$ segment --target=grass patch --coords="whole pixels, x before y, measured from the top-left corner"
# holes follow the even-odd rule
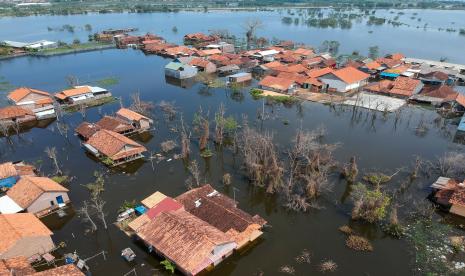
[[[259,89],[254,88],[253,87],[250,91],[251,96],[255,99],[259,99],[259,98],[263,97],[263,91]]]
[[[51,177],[52,180],[60,184],[64,184],[65,183],[69,180],[69,176],[64,175],[62,176],[57,176],[59,175]]]
[[[119,83],[119,79],[115,77],[111,77],[103,79],[102,79],[95,82],[97,86],[106,87],[107,87],[115,85]]]
[[[113,45],[108,43],[92,42],[87,42],[89,43],[70,44],[66,44],[66,45],[55,48],[45,49],[35,52],[31,53],[34,55],[54,55],[68,53],[83,51],[97,49],[104,48],[102,47]]]

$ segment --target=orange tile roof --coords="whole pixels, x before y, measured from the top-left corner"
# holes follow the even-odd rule
[[[61,91],[60,93],[55,94],[55,98],[56,97],[63,100],[69,97],[85,94],[92,92],[89,86],[81,86],[83,87],[78,87]]]
[[[222,53],[221,50],[217,49],[205,49],[207,50],[202,50],[200,51],[202,55],[207,56],[216,54],[220,54]]]
[[[33,112],[27,109],[17,106],[5,106],[7,107],[0,108],[0,120],[11,119],[16,118],[23,117],[27,115],[34,116]]]
[[[16,214],[0,214],[0,253],[3,253],[7,251],[19,241],[23,238],[34,237],[49,236],[53,234],[36,216],[30,213],[20,213]]]
[[[333,69],[329,67],[325,67],[325,68],[318,69],[314,69],[307,72],[307,75],[312,78],[317,78],[321,76],[325,75],[334,71]]]
[[[143,119],[151,120],[149,118],[138,113],[129,109],[125,108],[121,108],[115,113],[120,116],[128,119],[134,121],[139,121]]]
[[[18,175],[18,173],[15,167],[12,162],[5,162],[7,163],[0,164],[0,179],[8,178],[9,177]]]
[[[261,66],[263,66],[271,69],[274,68],[284,66],[284,64],[283,64],[278,61],[274,61],[272,62],[266,63]]]
[[[49,269],[39,272],[34,273],[30,275],[29,274],[26,276],[84,276],[85,274],[78,268],[73,264],[69,264],[65,265]]]
[[[28,261],[26,257],[22,256],[18,256],[16,257],[0,260],[0,275],[4,276],[19,275],[28,275],[36,273],[36,272]]]
[[[454,205],[465,206],[465,188],[462,188],[458,187],[454,192],[451,197],[449,201],[449,203],[453,204]]]
[[[27,208],[40,197],[43,193],[48,192],[69,192],[66,188],[47,177],[24,176],[11,188],[7,191],[7,195],[17,203],[21,207],[25,209]]]
[[[378,63],[379,62],[373,61],[371,62],[370,62],[364,65],[368,68],[368,69],[373,70],[377,69],[382,66]]]
[[[45,96],[49,96],[51,95],[47,92],[42,91],[30,88],[25,87],[21,87],[10,92],[8,96],[8,98],[15,102],[17,102],[19,101],[28,95],[32,93],[33,93]]]
[[[423,87],[421,94],[425,96],[443,99],[444,100],[452,101],[456,100],[459,94],[459,93],[449,86],[445,85],[438,86]]]
[[[389,93],[390,89],[393,87],[392,81],[390,80],[385,79],[378,82],[371,83],[366,86],[365,89],[371,92],[384,93]]]
[[[279,78],[285,79],[289,79],[294,81],[299,84],[303,84],[308,78],[308,76],[302,75],[302,74],[286,72],[281,72],[276,76]]]
[[[90,137],[87,143],[112,160],[117,160],[129,156],[147,151],[145,147],[132,140],[128,138],[123,135],[110,131],[106,130],[100,130]],[[125,149],[128,145],[129,149]]]
[[[412,96],[415,90],[421,83],[421,81],[417,79],[412,79],[407,77],[403,77],[401,76],[396,78],[393,82],[393,87],[390,91],[391,94],[395,94],[403,96]]]
[[[268,87],[283,91],[290,89],[288,88],[294,84],[294,81],[289,79],[285,79],[271,76],[267,76],[259,82],[259,85],[264,87]]]
[[[233,242],[233,239],[213,226],[184,210],[181,209],[176,211],[161,212],[158,216],[154,217],[150,222],[146,223],[137,230],[137,235],[147,243],[151,245],[158,251],[176,264],[180,268],[188,274],[196,275],[211,263],[212,251],[218,246],[227,243]]]
[[[202,58],[193,58],[189,63],[189,65],[195,66],[203,68],[206,68],[211,62]]]
[[[332,72],[332,74],[336,76],[336,77],[349,84],[358,82],[369,78],[371,76],[355,68],[351,67],[345,67],[343,68],[342,68]]]
[[[394,53],[390,55],[391,59],[398,60],[400,60],[404,58],[405,56],[401,53]]]
[[[315,54],[313,53],[315,52],[311,49],[301,48],[297,48],[299,49],[294,50],[294,53],[299,55],[308,56]]]

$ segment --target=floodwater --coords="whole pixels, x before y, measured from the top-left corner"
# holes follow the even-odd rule
[[[125,105],[129,105],[131,93],[138,92],[143,100],[158,103],[163,100],[176,104],[178,114],[175,122],[167,122],[160,111],[155,112],[155,131],[137,139],[154,153],[160,152],[160,143],[169,139],[178,139],[178,135],[169,129],[178,122],[182,112],[185,122],[190,123],[200,106],[212,116],[222,102],[225,106],[227,115],[232,115],[240,122],[245,114],[251,125],[263,131],[272,132],[281,153],[288,148],[297,129],[313,130],[324,125],[327,131],[325,143],[340,143],[334,157],[343,165],[352,156],[357,156],[360,173],[372,171],[392,172],[401,167],[410,168],[417,155],[430,161],[448,151],[463,150],[463,145],[453,143],[457,119],[439,120],[435,111],[421,107],[405,107],[397,121],[394,114],[373,113],[366,110],[339,106],[335,108],[317,103],[304,103],[288,107],[279,104],[265,107],[268,117],[264,122],[257,122],[257,113],[262,110],[263,101],[251,99],[246,88],[242,97],[232,97],[231,91],[221,88],[207,90],[200,85],[184,88],[166,82],[162,69],[168,60],[155,56],[145,56],[141,51],[112,49],[101,51],[43,58],[25,57],[0,61],[0,75],[13,86],[27,86],[53,92],[58,91],[67,86],[65,79],[69,75],[77,76],[81,84],[90,83],[109,77],[117,78],[119,82],[109,88],[115,96],[122,97]],[[240,157],[234,155],[230,149],[215,149],[213,158],[205,159],[198,156],[197,141],[193,140],[193,159],[198,160],[204,181],[237,200],[240,207],[252,214],[259,214],[270,223],[261,239],[247,250],[237,253],[212,271],[210,275],[254,275],[262,271],[266,275],[277,275],[282,265],[294,266],[296,275],[319,275],[318,265],[322,260],[332,259],[339,265],[334,275],[411,275],[413,266],[412,250],[405,240],[396,240],[385,235],[378,226],[350,221],[352,204],[349,198],[350,186],[335,173],[331,178],[334,188],[332,192],[323,195],[317,202],[322,208],[303,213],[288,211],[279,195],[266,195],[262,189],[251,187],[243,176]],[[155,162],[153,170],[150,161],[139,162],[121,170],[109,170],[86,155],[77,137],[73,135],[73,129],[84,120],[80,113],[66,114],[61,120],[69,127],[66,138],[58,132],[56,121],[43,128],[35,128],[13,137],[11,144],[4,137],[0,141],[0,161],[21,160],[37,164],[43,174],[53,174],[53,168],[44,151],[47,146],[56,146],[62,170],[76,178],[68,185],[74,208],[78,209],[90,195],[83,185],[92,181],[94,171],[106,172],[105,190],[103,195],[108,221],[115,221],[118,209],[125,200],[140,200],[158,190],[170,196],[176,196],[186,190],[185,181],[188,176],[184,163],[179,160]],[[32,40],[41,38],[56,39],[60,36],[69,37],[68,33],[48,33],[45,26],[70,23],[81,24],[90,23],[100,29],[111,27],[140,27],[142,31],[151,31],[163,35],[169,40],[179,41],[181,34],[193,31],[206,31],[213,26],[239,31],[237,23],[255,14],[249,13],[232,13],[225,17],[218,13],[192,14],[172,14],[150,14],[96,15],[65,17],[35,17],[8,19],[0,19],[0,35],[1,39]],[[122,275],[134,268],[138,275],[163,274],[157,258],[149,254],[112,224],[105,231],[100,223],[97,233],[87,233],[88,226],[72,211],[65,219],[48,218],[44,221],[54,230],[54,242],[66,242],[65,252],[76,252],[84,259],[104,250],[107,258],[97,257],[88,262],[93,275]],[[310,42],[327,38],[303,36],[304,32],[323,32],[327,36],[339,37],[342,43],[349,34],[335,35],[331,29],[323,31],[297,27],[286,28],[276,14],[275,22],[267,16],[263,16],[264,21],[275,26],[264,29],[269,35],[284,38],[302,38]],[[355,252],[345,247],[345,236],[336,229],[345,224],[351,225],[358,233],[372,240],[374,251],[370,253]],[[414,199],[424,199],[429,193],[428,187],[437,175],[427,179],[421,178],[415,181],[406,192],[405,207]],[[448,43],[436,48],[428,43],[429,53],[448,49],[457,55],[465,40],[448,33]],[[85,120],[93,122],[105,114],[112,114],[120,107],[118,102],[98,108],[87,109]],[[414,44],[422,44],[408,35],[409,30],[396,29],[391,32],[409,36],[409,41],[395,40],[397,44],[390,42],[386,45],[391,50],[409,49]],[[120,256],[121,249],[132,247],[137,255],[135,264],[128,264]],[[295,259],[305,248],[312,253],[312,264],[298,264]],[[385,189],[393,191],[408,174],[405,170]],[[225,173],[230,173],[233,179],[231,187],[224,187],[220,180]],[[177,25],[179,35],[170,34],[171,25]],[[420,125],[425,125],[428,131],[420,133],[415,129]],[[347,44],[361,43],[359,38],[350,38]],[[368,34],[362,38],[372,40]],[[388,36],[382,42],[393,39]]]

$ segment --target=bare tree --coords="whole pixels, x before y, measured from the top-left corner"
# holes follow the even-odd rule
[[[66,75],[66,80],[67,84],[71,87],[74,87],[79,85],[79,81],[77,77],[73,75],[68,75],[67,77]]]
[[[273,136],[269,133],[261,134],[245,125],[244,129],[238,138],[237,142],[244,158],[244,166],[249,179],[255,186],[265,186],[268,193],[275,193],[281,186],[284,169],[280,160],[273,140]]]
[[[49,148],[51,147],[46,147],[45,152],[47,155],[53,162],[56,170],[56,174],[61,175],[62,175],[62,172],[58,163],[57,154],[56,148],[55,147]]]
[[[175,105],[173,102],[169,102],[162,100],[157,106],[159,107],[164,114],[165,118],[170,121],[174,120],[176,116],[177,112],[177,110]]]
[[[438,158],[435,164],[431,164],[442,176],[456,178],[462,178],[465,174],[465,162],[462,161],[465,160],[465,154],[458,152],[446,152],[442,157]]]
[[[78,214],[82,216],[82,220],[91,224],[91,231],[95,231],[97,230],[97,226],[93,220],[90,213],[89,203],[87,201],[83,201],[83,206],[79,209],[77,211]]]
[[[86,116],[86,105],[84,104],[80,104],[79,107],[79,111],[82,116],[82,118],[85,118]]]
[[[201,186],[200,181],[200,172],[197,161],[195,160],[193,160],[190,164],[188,168],[190,175],[186,182],[188,189],[190,189]]]
[[[92,204],[96,211],[97,211],[97,215],[102,222],[103,224],[105,229],[107,229],[107,225],[103,208],[106,202],[101,199],[100,196],[96,196],[98,197],[92,198]]]
[[[249,19],[244,23],[243,28],[244,28],[246,32],[247,46],[249,49],[251,46],[251,44],[255,36],[256,31],[264,26],[261,20],[259,19]]]
[[[136,112],[144,115],[150,117],[152,112],[154,108],[154,105],[150,102],[145,102],[140,99],[140,94],[138,93],[133,93],[132,95],[131,93],[131,98],[132,102],[129,108],[130,109]]]
[[[168,141],[165,141],[160,144],[162,152],[166,153],[172,151],[175,147],[176,149],[177,145],[175,141],[171,140],[166,140]]]
[[[215,115],[215,142],[220,145],[224,144],[223,143],[224,134],[225,120],[225,108],[223,103],[221,103]]]
[[[190,152],[190,135],[191,135],[186,128],[185,124],[184,123],[182,115],[181,117],[181,149],[182,147],[181,152],[182,158],[186,160],[189,158]]]
[[[200,133],[199,140],[199,147],[200,151],[202,151],[206,149],[208,145],[208,141],[210,134],[208,115],[208,112],[205,116],[201,108],[200,108],[198,112],[194,115],[194,123],[193,121],[195,131],[199,133]]]
[[[356,177],[358,174],[358,168],[356,162],[355,156],[353,156],[352,158],[351,156],[349,163],[345,165],[343,169],[342,174],[350,184],[354,182]]]

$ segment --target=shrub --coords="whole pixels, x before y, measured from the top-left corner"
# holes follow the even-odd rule
[[[330,260],[325,260],[327,261],[322,262],[319,267],[321,272],[333,272],[337,270],[337,265],[334,261]]]
[[[353,233],[353,229],[350,227],[346,225],[344,225],[338,228],[339,230],[340,231],[345,234],[348,234],[349,235]]]
[[[354,185],[352,193],[352,198],[355,203],[352,212],[352,219],[362,219],[372,223],[379,221],[385,218],[387,213],[387,208],[389,205],[391,200],[389,196],[382,192],[378,189],[373,190],[369,190],[364,184],[360,183]]]
[[[369,241],[365,238],[360,236],[354,235],[350,235],[346,240],[346,246],[354,250],[359,251],[373,251],[373,247]]]

